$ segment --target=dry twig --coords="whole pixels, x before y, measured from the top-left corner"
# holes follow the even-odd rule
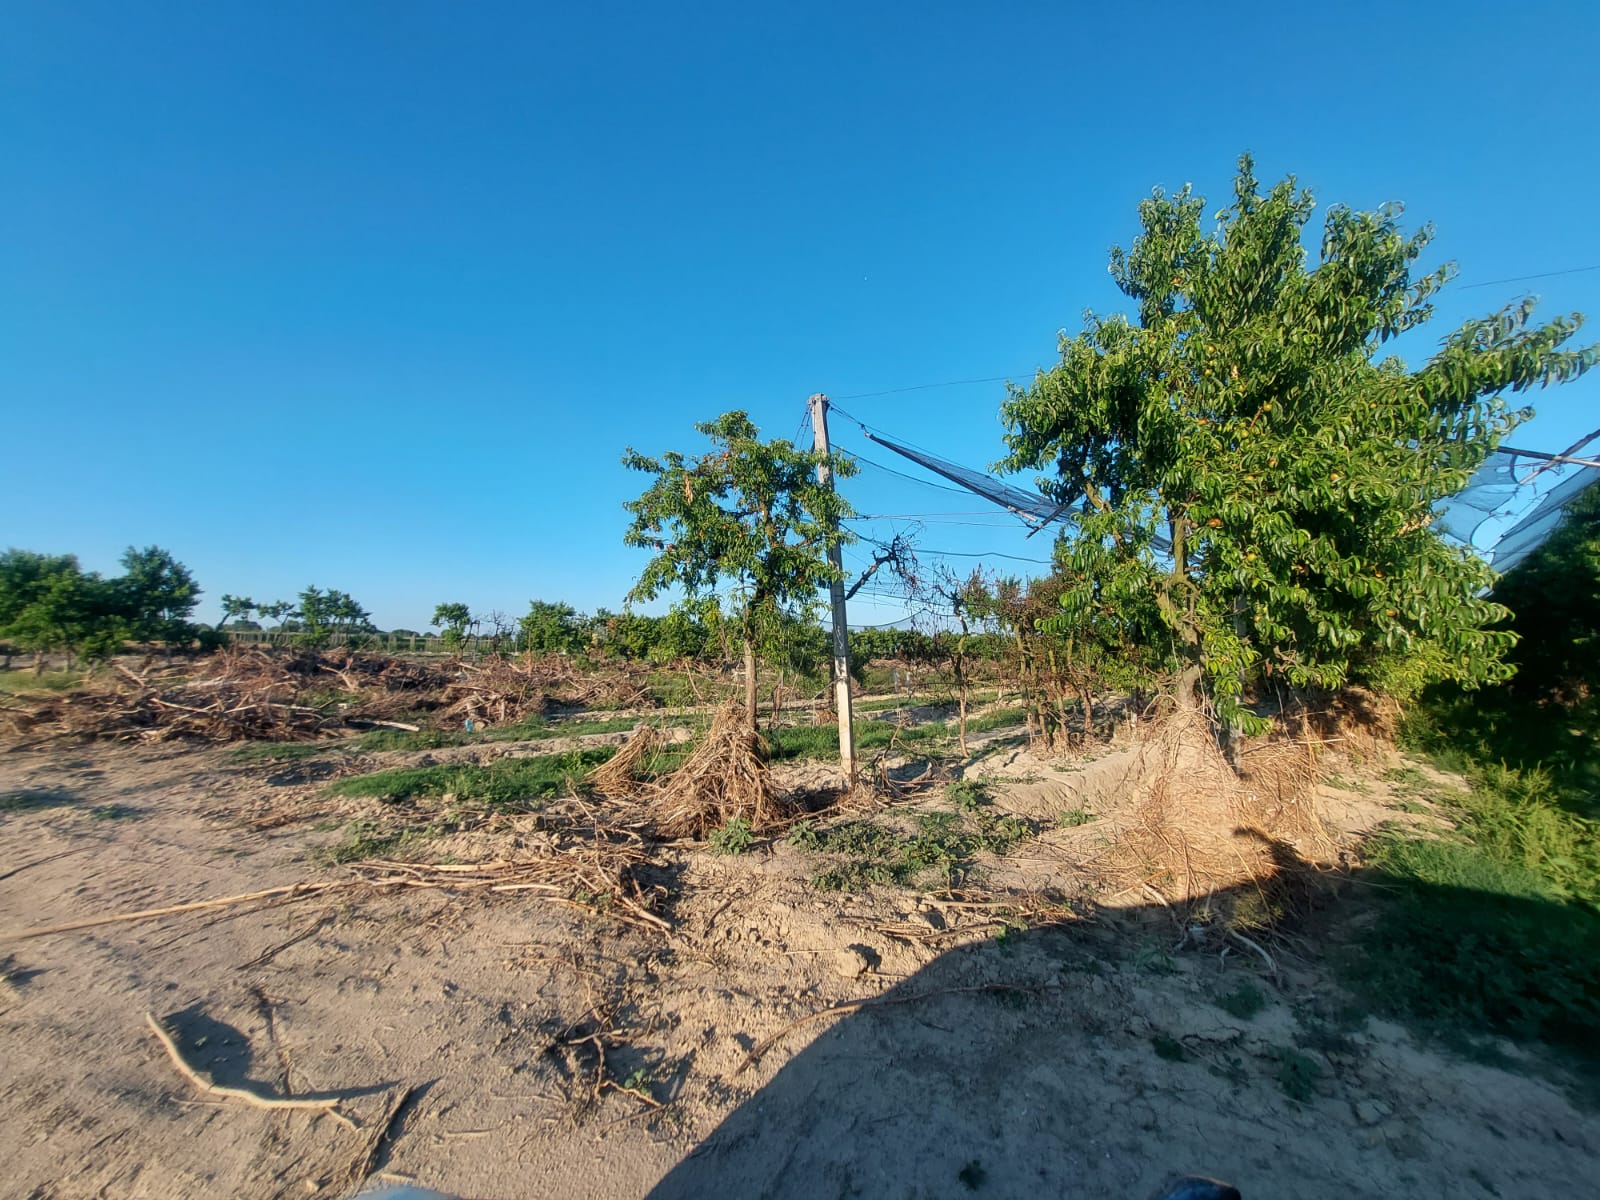
[[[327,1096],[307,1096],[288,1098],[263,1096],[249,1089],[219,1085],[205,1079],[184,1060],[175,1042],[152,1013],[146,1012],[146,1019],[150,1028],[179,1072],[197,1089],[204,1093],[240,1100],[254,1107],[266,1109],[310,1109],[327,1112],[352,1129],[355,1125],[336,1111],[340,1098]]]

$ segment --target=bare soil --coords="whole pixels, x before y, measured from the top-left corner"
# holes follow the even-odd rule
[[[1337,987],[1290,943],[1252,948],[1185,921],[1137,888],[1112,891],[1099,867],[1129,750],[1090,762],[1042,761],[996,736],[968,770],[993,776],[998,808],[1053,825],[988,869],[990,897],[877,887],[861,895],[815,889],[816,858],[781,841],[729,858],[688,843],[656,848],[649,882],[664,889],[670,935],[530,892],[351,889],[0,943],[2,1197],[343,1197],[375,1179],[405,1179],[470,1197],[1142,1197],[1175,1171],[1227,1177],[1249,1197],[1536,1197],[1580,1194],[1592,1187],[1600,1123],[1541,1077],[1453,1058],[1380,1021],[1345,1021]],[[350,878],[319,855],[370,802],[329,798],[332,774],[417,761],[403,754],[244,765],[224,751],[92,745],[0,754],[0,933],[297,883]],[[268,1110],[198,1092],[181,1078],[145,1025],[147,1011],[166,1023],[189,1062],[216,1081],[278,1096],[337,1095],[347,1123],[319,1111]],[[1329,835],[1342,841],[1397,815],[1382,783],[1321,795]],[[446,850],[462,863],[495,858],[518,834],[458,836]],[[1259,1014],[1233,1017],[1215,1001],[1244,984],[1266,998]],[[1023,896],[1048,897],[1054,926],[1018,929]],[[435,752],[436,759],[556,750],[547,742]],[[1074,827],[1055,818],[1083,807],[1101,819]],[[827,776],[814,765],[791,773],[790,785]]]

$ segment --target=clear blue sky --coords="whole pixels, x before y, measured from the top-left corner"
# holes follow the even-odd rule
[[[128,543],[165,545],[198,574],[209,620],[222,591],[286,598],[309,583],[352,591],[383,625],[421,627],[443,599],[517,612],[533,597],[616,607],[643,560],[621,546],[622,506],[645,482],[618,466],[623,448],[696,450],[691,424],[738,406],[772,435],[794,436],[811,391],[842,397],[933,382],[1025,375],[1053,358],[1056,332],[1120,301],[1106,274],[1107,248],[1135,233],[1135,203],[1154,186],[1193,182],[1220,206],[1237,154],[1249,148],[1267,180],[1292,171],[1326,203],[1406,202],[1409,219],[1437,224],[1436,256],[1460,262],[1461,286],[1600,264],[1595,67],[1600,7],[1586,4],[785,4],[15,3],[0,19],[0,544],[76,554],[105,571]],[[999,457],[998,382],[842,400],[858,417],[975,466]],[[1600,270],[1451,291],[1429,336],[1532,290],[1554,311],[1600,311]],[[866,469],[849,491],[863,513],[968,512],[982,504]],[[1600,423],[1600,379],[1536,397],[1540,422],[1517,440],[1549,447]],[[926,547],[1046,557],[1042,537],[930,520]],[[852,619],[885,621],[897,611],[862,604]]]

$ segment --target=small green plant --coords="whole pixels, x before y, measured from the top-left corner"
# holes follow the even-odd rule
[[[539,802],[578,787],[589,770],[607,760],[615,751],[611,746],[547,756],[497,759],[484,766],[439,765],[386,771],[339,780],[330,787],[330,794],[348,797],[367,797],[396,802],[418,797],[455,795],[459,801],[474,801],[489,809],[529,809],[539,807]]]
[[[88,816],[97,821],[107,821],[138,818],[144,815],[142,810],[121,804],[109,804],[91,808]]]
[[[1306,1103],[1313,1097],[1316,1085],[1322,1073],[1321,1068],[1315,1059],[1291,1047],[1281,1047],[1279,1053],[1278,1082],[1287,1096],[1296,1103]]]
[[[1231,990],[1216,997],[1213,1002],[1224,1011],[1240,1020],[1249,1020],[1259,1013],[1266,1005],[1266,997],[1258,988],[1247,982],[1241,982]]]
[[[945,793],[959,813],[975,813],[992,802],[988,784],[982,781],[969,779],[962,779],[949,784]]]
[[[1146,942],[1133,955],[1133,965],[1139,970],[1148,974],[1167,975],[1176,973],[1177,967],[1172,955],[1160,947]]]
[[[1092,822],[1097,819],[1094,815],[1085,809],[1080,807],[1063,811],[1057,823],[1064,828],[1072,828],[1079,827]]]
[[[752,848],[756,841],[750,823],[745,818],[731,818],[723,827],[711,831],[708,840],[711,847],[719,855],[733,856],[742,855]]]
[[[1014,922],[1007,918],[1003,922],[994,936],[993,942],[996,948],[1004,952],[1011,950],[1015,947],[1021,935],[1027,932],[1028,927],[1025,923]]]
[[[785,840],[789,845],[806,850],[821,850],[823,846],[823,838],[818,830],[814,821],[807,819],[799,822],[791,828]]]
[[[653,1103],[654,1097],[651,1090],[651,1086],[655,1081],[653,1072],[647,1068],[641,1067],[631,1072],[618,1086],[619,1090],[633,1094]]]
[[[1167,1061],[1178,1062],[1187,1061],[1190,1056],[1188,1051],[1181,1041],[1167,1034],[1158,1032],[1152,1036],[1151,1041],[1152,1046],[1157,1056]]]

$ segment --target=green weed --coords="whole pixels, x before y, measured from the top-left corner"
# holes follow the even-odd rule
[[[1279,1063],[1277,1078],[1281,1088],[1290,1099],[1298,1103],[1307,1103],[1314,1095],[1316,1085],[1322,1073],[1321,1067],[1316,1060],[1291,1047],[1282,1047],[1279,1051]]]
[[[108,804],[94,807],[88,810],[89,817],[98,821],[108,821],[130,819],[138,819],[144,815],[143,810],[120,804]]]
[[[534,717],[517,723],[474,730],[423,730],[416,732],[387,729],[376,729],[363,734],[358,741],[359,748],[369,751],[406,750],[428,750],[469,744],[526,741],[617,732],[632,729],[637,722],[636,718],[620,717],[552,721],[542,717]]]
[[[749,822],[742,818],[732,818],[722,827],[711,831],[708,841],[714,852],[720,855],[735,856],[745,854],[756,842]]]
[[[62,692],[77,690],[86,686],[86,675],[81,671],[48,671],[35,675],[31,669],[0,671],[0,692],[21,695],[32,693]]]
[[[1259,989],[1247,982],[1241,982],[1231,990],[1215,997],[1214,1003],[1224,1011],[1240,1020],[1249,1020],[1259,1013],[1266,1004],[1266,997]]]
[[[1181,1041],[1163,1033],[1155,1033],[1150,1040],[1156,1055],[1166,1061],[1181,1062],[1189,1060],[1189,1053]]]
[[[1445,836],[1421,836],[1405,831],[1387,831],[1367,846],[1367,860],[1382,888],[1377,921],[1341,959],[1343,969],[1373,1009],[1418,1020],[1447,1035],[1494,1033],[1588,1047],[1600,1022],[1600,839],[1570,767],[1566,776],[1539,767],[1454,761],[1468,777],[1466,791],[1434,785],[1412,767],[1386,776],[1401,793],[1424,795],[1455,827]]]
[[[908,886],[938,878],[949,887],[971,873],[973,856],[982,851],[1003,855],[1037,832],[1035,825],[1014,816],[993,814],[982,784],[962,782],[951,786],[946,793],[958,807],[956,811],[926,811],[915,814],[912,833],[904,833],[867,821],[852,821],[824,830],[806,821],[790,832],[789,843],[808,850],[840,856],[846,860],[814,876],[813,885],[825,890],[857,890],[871,883]]]
[[[580,785],[589,770],[612,757],[613,747],[601,747],[556,755],[527,758],[502,758],[485,765],[442,765],[385,771],[342,779],[329,788],[332,795],[400,801],[415,797],[453,795],[461,802],[474,801],[492,809],[517,808],[525,810],[538,807],[538,802],[561,794]]]

